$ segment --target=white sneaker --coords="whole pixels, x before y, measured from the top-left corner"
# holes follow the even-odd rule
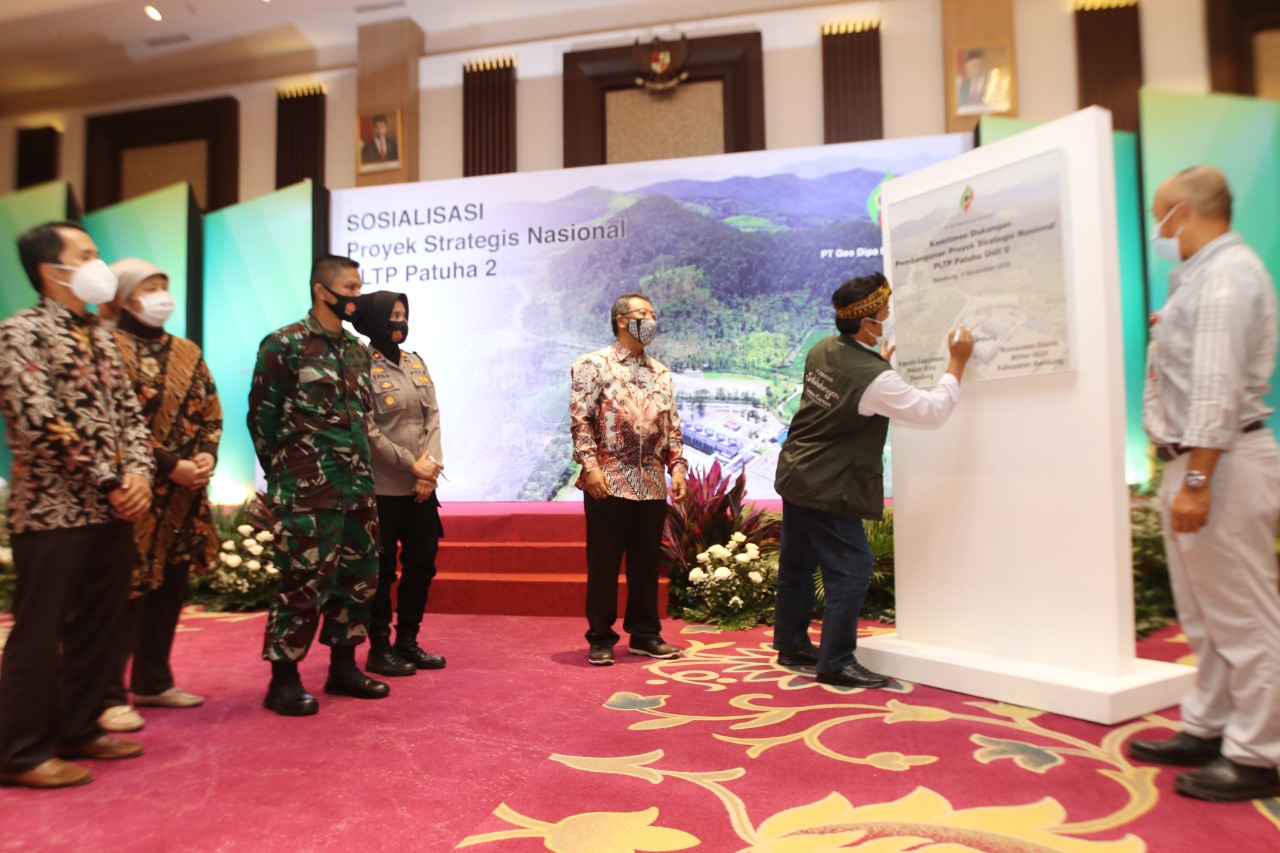
[[[134,704],[140,706],[153,706],[173,708],[186,708],[199,706],[204,703],[204,697],[190,693],[177,686],[168,689],[157,695],[150,695],[134,694]]]
[[[145,726],[145,719],[130,705],[120,705],[108,708],[100,716],[98,722],[105,731],[119,733],[139,731]]]

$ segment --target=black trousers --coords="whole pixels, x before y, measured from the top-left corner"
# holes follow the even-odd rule
[[[588,627],[585,637],[593,645],[614,645],[620,637],[613,627],[617,617],[617,596],[619,572],[625,555],[628,593],[623,628],[636,642],[660,637],[660,615],[658,611],[658,585],[661,542],[667,511],[666,500],[630,500],[611,496],[598,500],[584,493],[584,509],[586,522],[587,580],[586,611]]]
[[[127,614],[115,646],[115,656],[103,708],[129,704],[125,675],[132,657],[130,688],[134,694],[157,695],[175,686],[169,660],[188,582],[191,567],[189,563],[166,566],[161,585],[130,601]]]
[[[401,566],[396,609],[396,641],[410,642],[416,640],[429,595],[430,584],[436,573],[435,562],[443,530],[439,515],[439,502],[434,493],[427,501],[417,502],[413,496],[376,496],[379,525],[379,563],[378,586],[370,606],[369,637],[372,646],[384,646],[390,643],[392,614],[391,591],[397,580],[397,561]]]
[[[0,772],[24,772],[55,756],[59,749],[85,745],[103,734],[97,723],[111,670],[114,642],[126,613],[131,569],[136,558],[133,525],[119,521],[91,526],[15,534],[11,541],[17,577],[14,602],[14,625],[0,662]]]

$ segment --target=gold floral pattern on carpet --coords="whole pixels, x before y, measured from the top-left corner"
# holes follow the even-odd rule
[[[544,839],[546,848],[563,853],[700,849],[724,850],[728,831],[741,842],[740,853],[803,853],[846,849],[868,851],[1144,851],[1148,844],[1129,827],[1160,804],[1159,768],[1130,762],[1123,746],[1132,736],[1159,737],[1178,728],[1176,721],[1154,714],[1118,726],[1101,727],[1023,707],[899,683],[882,690],[858,690],[818,684],[810,670],[781,667],[768,640],[751,645],[688,630],[682,658],[647,662],[645,686],[664,690],[615,691],[603,706],[618,713],[628,731],[703,736],[740,748],[741,765],[706,771],[707,752],[688,753],[688,741],[629,756],[551,755],[552,760],[576,771],[632,777],[654,785],[692,785],[720,804],[722,815],[703,809],[696,825],[679,819],[672,796],[688,801],[689,793],[640,796],[644,810],[531,816],[504,802],[492,814],[516,828],[472,835],[458,846],[481,845],[519,837]],[[776,754],[811,778],[831,777],[832,785],[849,784],[836,768],[853,765],[908,778],[946,758],[953,774],[981,785],[983,773],[999,771],[1003,792],[977,807],[959,807],[953,800],[959,794],[971,803],[972,793],[924,777],[906,794],[875,801],[876,784],[858,787],[870,800],[855,804],[838,790],[792,808],[756,804],[747,791],[750,772],[765,753]],[[1255,803],[1258,812],[1280,828],[1280,800]],[[673,769],[673,762],[700,765],[698,770]],[[918,726],[939,726],[937,733],[921,734]],[[1009,781],[1011,774],[1026,774],[1026,782]]]
[[[1089,841],[1070,837],[1064,830],[1065,809],[1052,797],[1024,805],[956,809],[944,796],[923,786],[896,801],[856,806],[835,792],[818,801],[780,811],[755,824],[744,801],[725,784],[744,777],[745,768],[697,772],[670,770],[652,766],[666,757],[662,749],[645,754],[611,758],[553,755],[551,759],[584,772],[629,775],[656,785],[671,779],[697,786],[720,802],[736,835],[745,845],[739,853],[808,853],[844,849],[881,853],[900,851],[1015,853],[1140,853],[1147,849],[1142,840],[1130,834],[1117,841]],[[600,853],[683,850],[702,842],[687,832],[653,825],[659,814],[657,807],[638,813],[596,813],[572,816],[553,824],[523,816],[503,803],[494,815],[521,828],[471,836],[457,846],[465,847],[520,837],[545,837],[547,848],[558,853]],[[587,827],[591,833],[572,831]]]

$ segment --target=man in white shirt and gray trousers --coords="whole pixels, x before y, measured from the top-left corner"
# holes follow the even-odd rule
[[[886,687],[890,680],[861,666],[855,658],[857,623],[874,564],[862,520],[883,518],[883,453],[890,420],[920,426],[941,426],[959,400],[959,383],[973,347],[972,335],[961,327],[948,336],[950,362],[941,383],[928,391],[909,386],[883,356],[875,351],[891,335],[890,285],[883,275],[877,273],[845,282],[832,297],[839,334],[818,342],[806,356],[802,401],[780,453],[775,486],[784,501],[773,642],[782,666],[815,666],[819,683],[858,688]],[[814,608],[814,572],[821,567],[825,596],[821,646],[815,647],[807,634]]]
[[[1141,761],[1201,768],[1178,775],[1174,787],[1182,794],[1208,800],[1231,801],[1280,796],[1280,576],[1274,549],[1280,506],[1280,450],[1265,422],[1274,410],[1266,404],[1277,353],[1277,304],[1272,279],[1258,256],[1231,230],[1232,198],[1223,175],[1202,165],[1173,175],[1157,189],[1151,211],[1158,224],[1153,240],[1157,253],[1181,265],[1170,274],[1167,304],[1153,317],[1144,398],[1144,427],[1165,464],[1160,494],[1167,559],[1180,622],[1198,663],[1196,686],[1181,704],[1181,732],[1170,739],[1131,741],[1129,755]]]

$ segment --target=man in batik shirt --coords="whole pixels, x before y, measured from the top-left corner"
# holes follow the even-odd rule
[[[263,657],[272,664],[272,680],[263,706],[285,716],[316,714],[319,703],[302,687],[297,664],[304,658],[324,615],[319,641],[331,647],[331,660],[325,693],[371,699],[386,697],[390,687],[367,676],[355,666],[355,647],[368,636],[369,604],[378,583],[377,518],[370,450],[364,423],[372,404],[369,380],[370,357],[360,340],[342,328],[343,319],[355,317],[362,284],[357,263],[348,258],[324,255],[314,263],[311,276],[312,309],[305,319],[271,333],[261,343],[249,397],[248,427],[267,480],[267,500],[277,521],[276,564],[281,573],[281,589],[272,604],[265,635]]]
[[[590,664],[604,666],[614,663],[613,647],[620,637],[613,627],[617,617],[617,589],[620,564],[625,554],[628,595],[623,627],[630,636],[629,652],[661,659],[679,657],[679,650],[661,639],[658,600],[659,553],[667,509],[666,470],[671,474],[671,495],[677,502],[685,497],[687,464],[682,455],[683,442],[670,371],[643,351],[657,334],[657,318],[649,299],[635,292],[618,297],[610,312],[610,328],[616,339],[610,347],[579,357],[573,365],[570,409],[575,460],[583,466],[576,486],[584,491],[588,572],[586,607]]]
[[[17,579],[14,601],[14,623],[0,667],[0,782],[38,788],[62,787],[90,782],[91,771],[62,758],[113,759],[140,755],[142,744],[106,736],[97,721],[107,687],[113,644],[126,613],[130,575],[136,556],[132,522],[149,510],[154,466],[149,431],[122,365],[119,350],[87,306],[112,300],[117,279],[98,257],[97,246],[78,224],[63,222],[34,227],[18,239],[19,257],[41,301],[0,323],[0,405],[13,458],[8,524]]]

